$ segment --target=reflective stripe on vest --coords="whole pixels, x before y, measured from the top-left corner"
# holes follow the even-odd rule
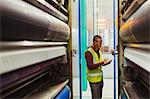
[[[87,77],[88,81],[94,83],[102,81],[103,75],[101,68],[100,66],[98,69],[90,70],[87,68]],[[102,55],[100,50],[99,49],[100,59],[98,56],[96,52],[90,47],[87,51],[91,52],[93,58],[93,62],[94,64],[98,63],[102,61]]]
[[[102,76],[102,72],[98,73],[95,73],[87,74],[88,76],[93,77]]]

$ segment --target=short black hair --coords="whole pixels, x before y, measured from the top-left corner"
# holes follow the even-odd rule
[[[101,36],[97,35],[96,34],[93,38],[93,43],[97,37],[101,39],[102,40]]]

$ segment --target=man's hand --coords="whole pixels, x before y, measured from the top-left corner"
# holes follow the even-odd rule
[[[108,60],[107,58],[103,60],[103,61],[105,65],[108,61]]]

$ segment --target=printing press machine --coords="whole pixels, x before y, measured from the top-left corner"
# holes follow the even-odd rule
[[[68,10],[69,0],[1,0],[0,3],[1,28],[0,39],[0,98],[30,98],[34,96],[39,97],[44,97],[48,99],[54,98],[67,86],[72,87],[67,83],[71,83],[71,77],[69,61],[68,54],[69,51],[68,46],[68,41],[70,34],[70,28],[68,24],[69,20],[69,14]],[[38,92],[41,92],[41,96],[37,95]],[[44,92],[48,94],[43,96],[42,96]]]
[[[120,56],[119,54],[120,70],[120,89],[122,90],[121,93],[121,99],[149,99],[150,97],[150,0],[122,0],[122,6],[120,18],[120,35],[119,33],[120,39],[119,50]]]

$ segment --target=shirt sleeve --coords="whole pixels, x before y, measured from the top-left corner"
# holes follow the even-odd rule
[[[85,56],[88,68],[89,69],[91,70],[96,69],[103,64],[105,63],[103,62],[102,62],[95,64],[93,63],[93,59],[92,55],[88,50],[86,53],[85,51]]]

